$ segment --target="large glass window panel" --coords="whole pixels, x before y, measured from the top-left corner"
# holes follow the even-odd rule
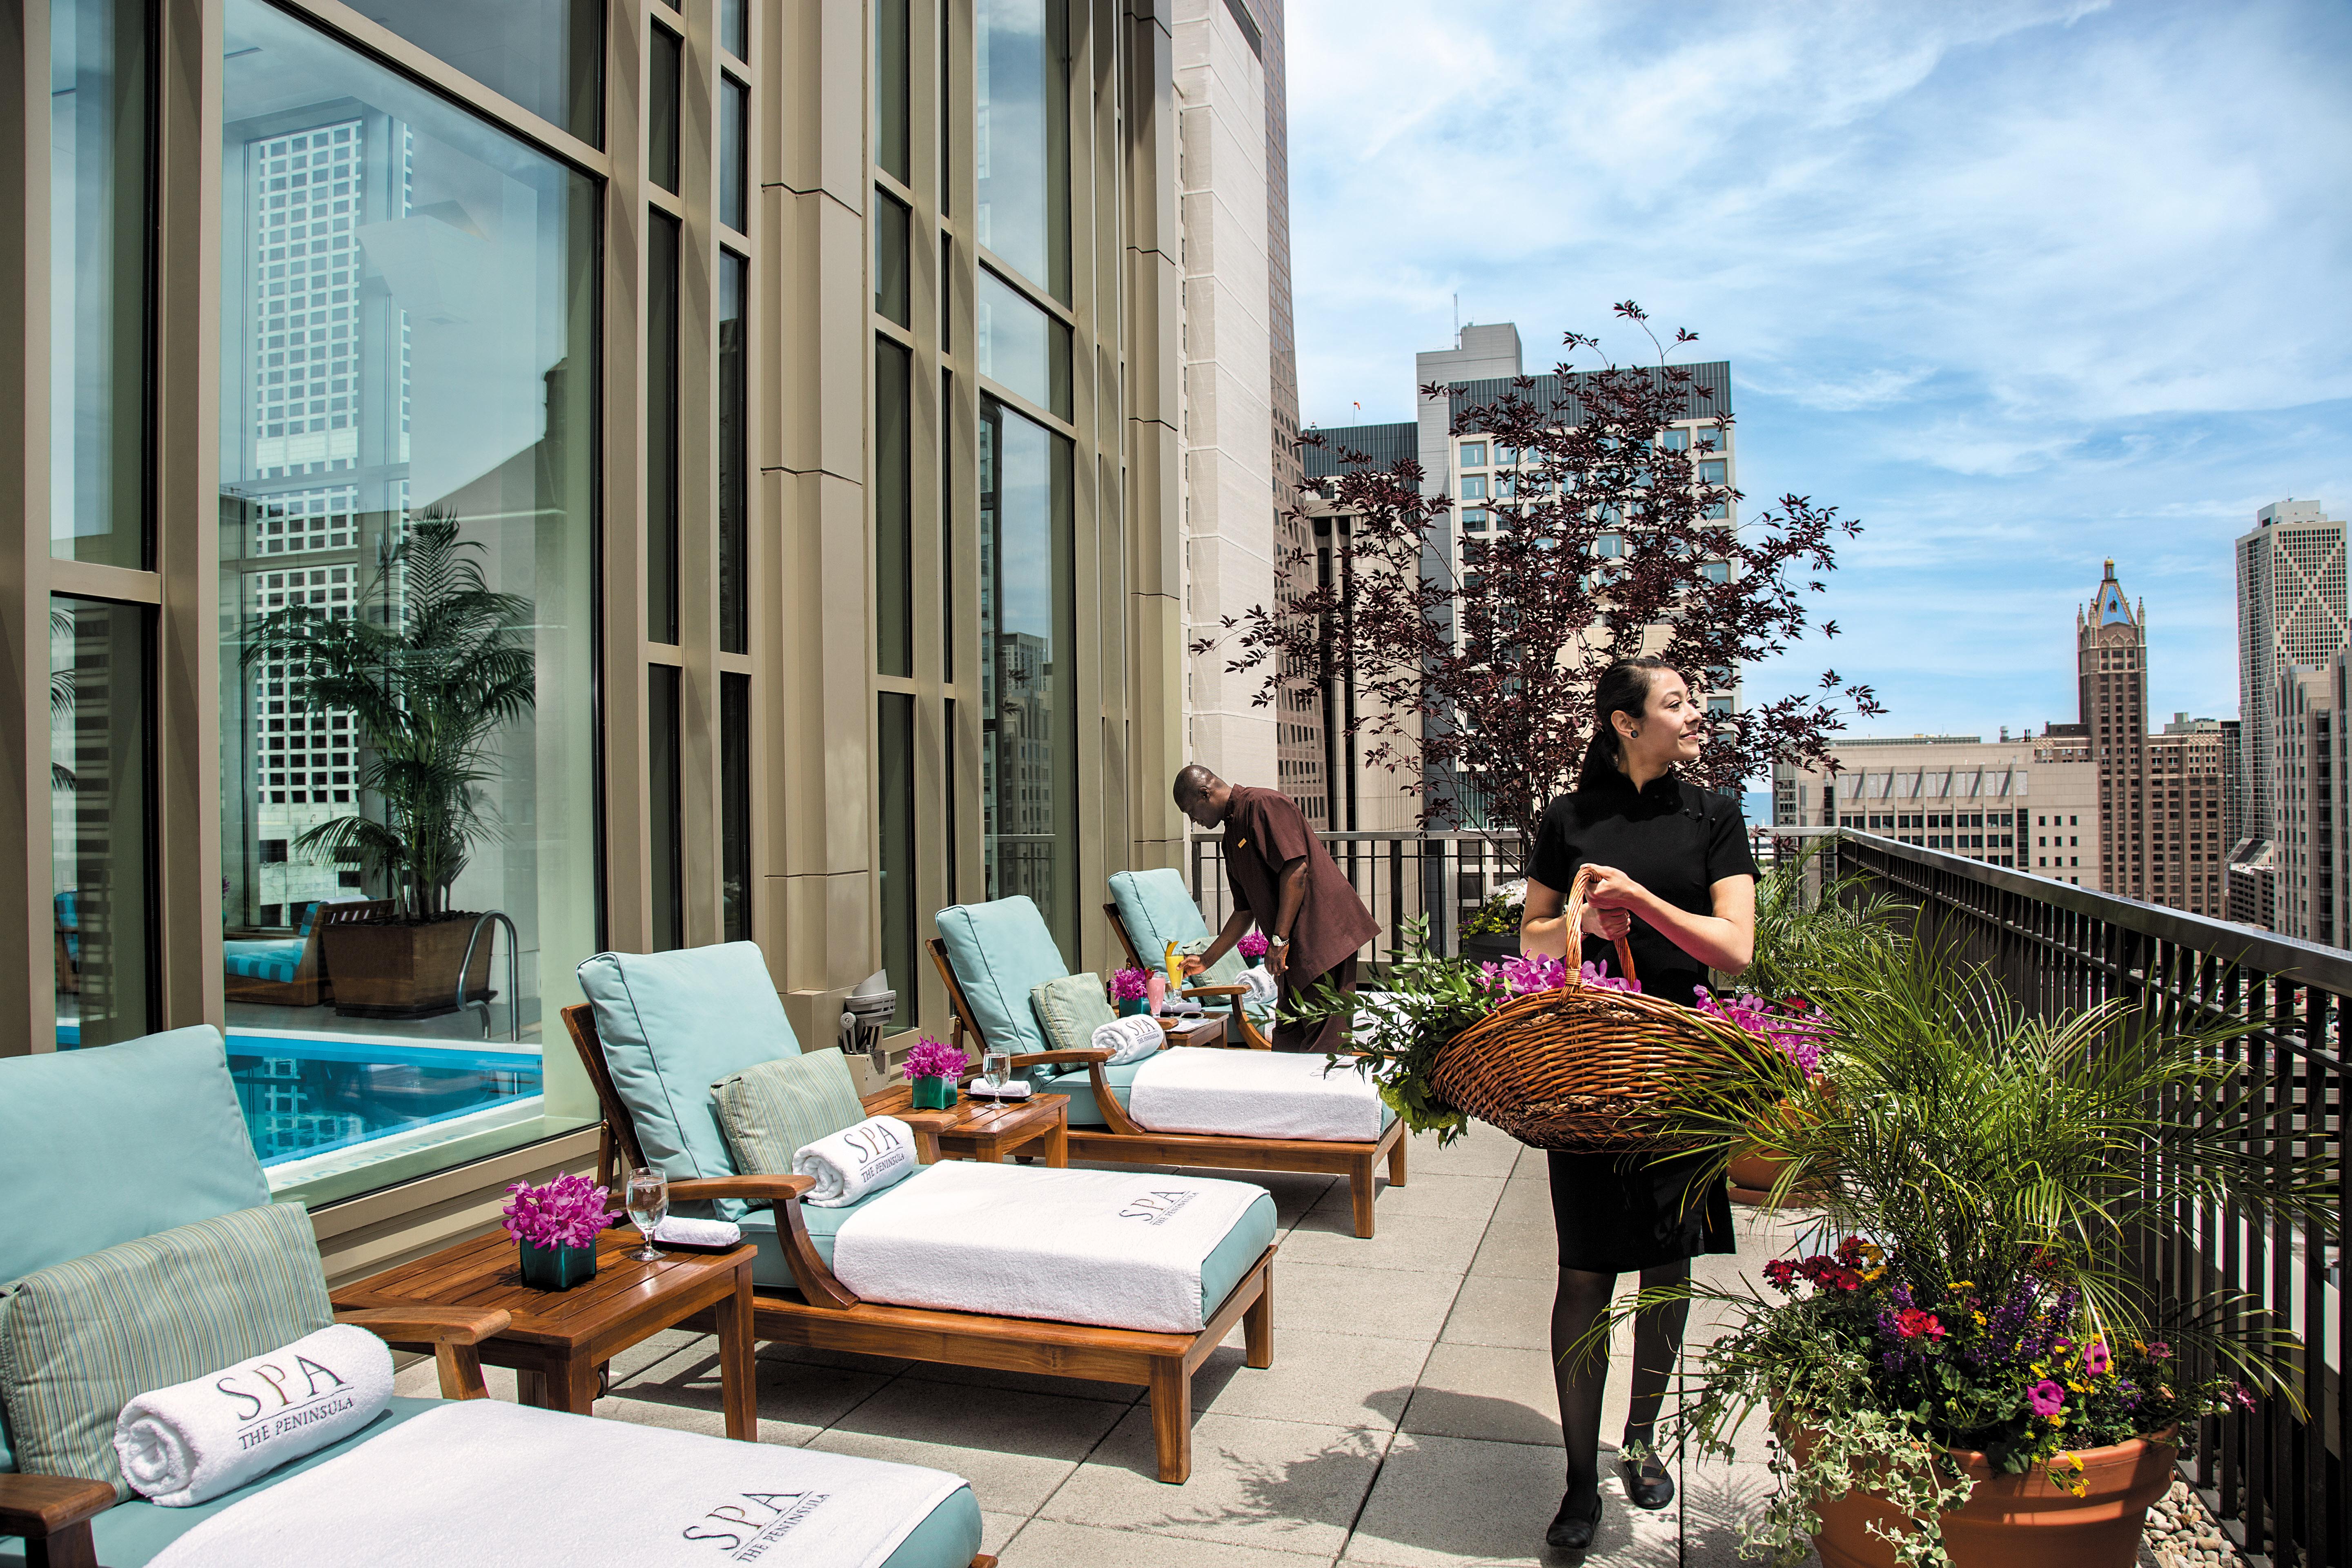
[[[1076,643],[1071,491],[1072,455],[1069,442],[1000,404],[983,403],[981,461],[982,826],[987,899],[1027,894],[1044,912],[1066,961],[1076,956],[1076,703],[1070,664]]]
[[[904,183],[910,183],[910,32],[909,0],[874,0],[875,48],[876,158],[877,165]]]
[[[910,325],[911,295],[909,273],[910,213],[906,205],[878,187],[875,190],[874,258],[874,310],[902,327]]]
[[[719,513],[720,647],[725,652],[748,653],[748,496],[747,321],[750,263],[737,253],[721,251],[719,269]]]
[[[676,645],[678,639],[681,447],[680,402],[680,223],[666,214],[649,214],[647,265],[646,411],[647,636],[654,641]]]
[[[540,1051],[559,1006],[580,1000],[573,968],[601,947],[593,598],[597,193],[592,181],[261,0],[223,0],[219,333],[221,878],[231,1064],[272,1185],[316,1202],[351,1194],[593,1121],[595,1099],[566,1043]],[[509,982],[507,933],[489,911],[513,921],[518,973]]]
[[[660,187],[674,194],[679,189],[682,67],[682,39],[669,29],[656,25],[652,29],[652,46],[649,70],[647,123],[649,177]]]
[[[601,144],[603,5],[597,0],[366,0],[357,7],[362,14],[541,117],[583,139]]]
[[[139,607],[61,597],[49,603],[49,701],[52,749],[54,963],[57,986],[57,1043],[60,1048],[118,1043],[152,1029],[151,673],[150,612]]]
[[[652,939],[656,951],[675,950],[685,946],[685,906],[682,794],[681,670],[674,666],[653,666],[648,670],[647,731],[649,739],[647,817],[651,847]]]
[[[977,0],[974,7],[976,116],[974,148],[978,190],[976,226],[979,241],[1058,299],[1069,298],[1069,100],[1065,0]]]
[[[875,512],[877,667],[884,675],[912,677],[912,625],[911,364],[910,351],[889,339],[877,337],[875,364]]]
[[[729,671],[720,675],[722,941],[748,940],[751,929],[752,885],[751,828],[751,677]]]
[[[915,1020],[917,931],[914,889],[914,698],[904,693],[883,693],[878,696],[877,819],[879,833],[879,891],[883,961],[899,998],[893,1022],[911,1026]]]
[[[719,34],[721,46],[739,59],[749,59],[748,17],[750,6],[749,0],[720,0],[719,10]]]
[[[719,107],[719,216],[722,223],[739,232],[748,232],[748,197],[749,88],[733,79],[722,76]]]
[[[149,0],[50,0],[50,469],[52,554],[137,570],[148,564],[145,520],[148,307],[151,262]]]
[[[975,359],[981,374],[1063,417],[1069,418],[1072,408],[1071,369],[1071,333],[1068,326],[985,268],[979,269],[975,315]]]

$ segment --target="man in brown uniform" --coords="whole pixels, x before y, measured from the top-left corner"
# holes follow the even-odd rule
[[[1293,1004],[1329,983],[1345,994],[1354,991],[1358,950],[1381,929],[1292,802],[1279,791],[1229,784],[1198,763],[1181,771],[1174,783],[1174,803],[1201,828],[1224,827],[1223,860],[1236,906],[1207,952],[1187,960],[1187,973],[1197,973],[1224,955],[1255,921],[1270,943],[1265,964],[1280,983],[1277,1025],[1270,1043],[1276,1051],[1332,1053],[1347,1049],[1349,1037],[1345,1014],[1302,1025],[1286,1021]]]

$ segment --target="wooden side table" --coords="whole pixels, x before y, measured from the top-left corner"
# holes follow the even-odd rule
[[[661,1331],[700,1319],[715,1331],[719,1344],[725,1430],[730,1438],[757,1441],[751,1270],[757,1248],[750,1243],[716,1254],[667,1249],[661,1262],[641,1262],[625,1256],[641,1245],[635,1227],[625,1224],[599,1235],[597,1275],[566,1291],[542,1291],[520,1283],[517,1243],[501,1228],[331,1292],[331,1301],[339,1310],[428,1305],[504,1309],[513,1317],[508,1329],[479,1347],[482,1363],[516,1370],[520,1403],[588,1415],[599,1393],[600,1370],[612,1357]]]
[[[960,1097],[957,1104],[946,1110],[917,1113],[926,1121],[925,1132],[935,1132],[942,1156],[995,1163],[1033,1143],[1042,1142],[1045,1163],[1051,1168],[1066,1168],[1068,1163],[1067,1122],[1068,1095],[1039,1093],[1023,1100],[1003,1101]],[[900,1084],[866,1099],[864,1103],[870,1115],[907,1116],[911,1111],[911,1089]]]
[[[1162,1017],[1159,1020],[1167,1036],[1167,1046],[1175,1047],[1223,1047],[1227,1042],[1226,1015],[1217,1014],[1202,1018]]]

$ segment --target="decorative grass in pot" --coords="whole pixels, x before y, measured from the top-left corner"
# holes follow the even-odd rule
[[[925,1035],[911,1047],[904,1062],[904,1072],[910,1081],[913,1110],[942,1110],[953,1108],[958,1099],[957,1081],[968,1064],[961,1051]]]
[[[505,1229],[518,1241],[521,1282],[534,1289],[565,1290],[593,1277],[597,1268],[595,1242],[610,1218],[608,1191],[584,1177],[567,1173],[537,1187],[520,1183],[509,1186],[509,1201],[502,1211]]]

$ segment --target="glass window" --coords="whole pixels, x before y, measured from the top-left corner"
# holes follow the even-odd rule
[[[669,29],[656,25],[652,27],[652,48],[649,68],[649,102],[647,115],[649,176],[658,186],[676,195],[679,188],[682,39]]]
[[[150,886],[152,801],[150,615],[143,608],[61,597],[49,602],[49,701],[52,765],[54,962],[57,988],[57,1044],[60,1048],[116,1043],[146,1034],[153,1027]]]
[[[1721,485],[1727,481],[1727,464],[1721,460],[1703,460],[1697,465],[1699,481],[1706,484]]]
[[[749,60],[748,16],[749,7],[748,0],[719,0],[719,34],[721,46],[739,59]]]
[[[597,193],[593,182],[260,0],[224,0],[220,104],[220,606],[231,617],[220,689],[222,914],[238,941],[293,945],[230,950],[226,1016],[233,1070],[282,1083],[247,1104],[248,1125],[276,1188],[315,1201],[348,1195],[593,1121],[596,1101],[568,1045],[540,1054],[558,1006],[581,1000],[572,970],[601,947],[593,712]],[[520,985],[507,984],[505,930],[488,925],[455,1001],[471,931],[488,910],[513,921]],[[470,773],[464,790],[441,790],[405,764],[422,750],[437,778]],[[330,926],[310,906],[334,899],[374,902]],[[468,1062],[449,1067],[435,1039],[466,1042]]]
[[[680,403],[680,226],[677,220],[656,211],[649,215],[646,322],[646,468],[647,635],[652,641],[674,645],[678,639],[681,446]]]
[[[1066,419],[1072,414],[1071,334],[1068,326],[983,268],[979,271],[976,299],[976,362],[981,374]]]
[[[1619,558],[1624,553],[1622,535],[1612,532],[1596,535],[1593,553],[1601,558]]]
[[[974,6],[976,121],[974,152],[978,188],[976,227],[978,241],[1058,300],[1069,299],[1069,94],[1065,0],[977,0]]]
[[[57,556],[134,569],[148,565],[145,518],[150,254],[148,0],[50,0],[50,428],[51,552]]]
[[[1463,500],[1485,500],[1487,493],[1486,476],[1483,474],[1467,474],[1461,477],[1460,494]]]
[[[1462,517],[1465,528],[1469,531],[1481,532],[1487,531],[1490,525],[1490,516],[1487,510],[1482,508],[1473,508],[1463,510]]]
[[[1663,449],[1675,452],[1685,451],[1689,448],[1691,433],[1687,427],[1671,427],[1662,433]]]
[[[576,136],[601,145],[602,4],[597,0],[499,0],[492,5],[478,0],[377,0],[360,8],[372,19],[524,108]]]
[[[905,204],[878,187],[875,191],[876,220],[874,226],[874,308],[877,313],[903,327],[911,325],[909,264],[910,211]]]
[[[945,478],[953,471],[952,410],[956,407],[953,372],[941,370],[940,395],[939,490],[940,543],[939,573],[941,589],[941,680],[951,684],[957,677],[957,547],[953,507],[953,487]],[[953,730],[950,724],[949,754],[951,761]],[[952,789],[948,795],[952,811]]]
[[[1712,521],[1728,519],[1728,502],[1719,500],[1702,503],[1701,515],[1703,519]]]
[[[685,946],[685,912],[682,793],[682,670],[676,666],[653,666],[648,668],[648,821],[650,828],[652,915],[652,942],[656,951],[677,950]]]
[[[736,253],[721,251],[719,273],[719,300],[718,357],[719,383],[719,527],[720,647],[724,652],[748,653],[748,444],[746,366],[749,261]]]
[[[751,836],[751,677],[726,671],[719,676],[720,717],[722,941],[747,941],[751,931],[752,881]]]
[[[1717,584],[1728,583],[1729,577],[1729,563],[1723,561],[1709,561],[1702,563],[1703,575],[1707,582]]]
[[[987,400],[983,403],[980,459],[982,778],[984,898],[1027,894],[1041,909],[1066,960],[1075,958],[1078,906],[1075,851],[1076,714],[1067,664],[1076,640],[1072,511],[1073,458],[1070,443],[1009,408]]]
[[[1486,466],[1487,459],[1486,443],[1482,442],[1465,442],[1461,447],[1460,465],[1465,468],[1474,468]]]
[[[877,662],[882,674],[901,677],[913,676],[912,647],[911,353],[907,348],[887,338],[877,337],[875,364],[875,519]]]
[[[720,223],[739,232],[748,232],[748,198],[749,87],[732,78],[722,76],[719,109],[719,195]]]
[[[1733,700],[1728,697],[1717,696],[1706,698],[1706,712],[1712,716],[1729,716],[1734,710]]]
[[[904,183],[910,183],[910,32],[909,0],[874,0],[875,51],[876,156],[877,165]]]
[[[915,1021],[918,994],[916,900],[914,894],[915,832],[913,759],[915,700],[908,694],[886,692],[878,695],[877,807],[880,917],[883,962],[899,998],[894,1022],[910,1026]]]

